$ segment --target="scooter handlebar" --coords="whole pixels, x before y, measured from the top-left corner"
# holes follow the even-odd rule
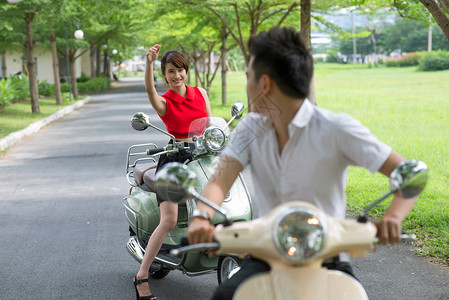
[[[401,241],[404,242],[410,241],[410,242],[418,240],[417,239],[417,238],[415,234],[410,234],[402,233],[401,236]],[[374,241],[375,245],[376,244],[379,242],[379,238],[376,237]]]
[[[165,151],[165,149],[163,148],[156,148],[154,149],[148,149],[147,151],[147,155],[154,155],[161,152]]]
[[[170,254],[174,256],[178,256],[186,252],[193,251],[201,251],[215,249],[219,248],[220,246],[218,242],[208,243],[202,243],[191,245],[190,246],[186,235],[181,238],[180,244],[182,247],[175,249],[170,250]]]

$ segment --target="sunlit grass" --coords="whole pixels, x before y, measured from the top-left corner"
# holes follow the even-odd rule
[[[10,104],[0,110],[0,139],[14,132],[25,128],[29,125],[54,113],[61,109],[64,106],[70,104],[67,100],[64,100],[65,105],[57,105],[55,98],[48,97],[50,98],[39,98],[40,114],[32,113],[31,108],[31,103],[29,99],[21,102]]]

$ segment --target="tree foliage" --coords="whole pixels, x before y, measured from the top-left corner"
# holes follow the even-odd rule
[[[394,24],[386,24],[376,29],[376,43],[377,49],[374,49],[374,45],[372,37],[373,32],[369,32],[370,26],[363,28],[357,28],[357,32],[361,33],[368,33],[368,35],[357,35],[357,54],[366,55],[375,53],[388,55],[392,52],[396,50],[407,53],[422,51],[426,51],[428,47],[428,26],[420,22],[408,19],[400,19]],[[449,50],[449,42],[445,37],[441,29],[437,26],[432,32],[433,50]],[[353,51],[352,38],[342,38],[340,44],[340,52],[345,55],[351,55]],[[351,32],[347,32],[343,37],[350,36]]]
[[[105,64],[103,69],[107,70],[108,63],[113,49],[124,55],[131,54],[132,50],[136,48],[140,40],[139,31],[145,26],[141,8],[142,0],[99,0],[95,1],[81,0],[23,0],[15,5],[9,4],[5,1],[0,3],[0,52],[7,50],[19,51],[28,54],[28,65],[30,70],[30,86],[33,112],[39,112],[37,92],[37,82],[33,65],[34,60],[29,57],[35,57],[33,52],[35,44],[39,44],[49,49],[50,45],[49,37],[51,32],[55,34],[57,49],[60,57],[68,58],[72,75],[72,88],[74,96],[78,96],[77,90],[76,79],[73,72],[76,59],[89,50],[97,49],[97,56],[104,55]],[[85,40],[78,40],[74,38],[73,34],[76,29],[83,29]],[[28,27],[29,32],[25,32]]]

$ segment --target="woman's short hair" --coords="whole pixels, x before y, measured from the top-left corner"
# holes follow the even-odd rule
[[[165,73],[166,65],[169,63],[173,64],[176,68],[184,68],[187,73],[189,69],[189,65],[183,54],[177,50],[167,50],[163,55],[161,59],[161,72],[165,77]]]
[[[308,96],[310,87],[310,82],[313,76],[313,58],[309,49],[301,37],[300,32],[295,29],[288,27],[274,27],[269,30],[260,32],[256,35],[251,36],[248,42],[249,50],[251,57],[253,57],[253,68],[256,80],[259,80],[262,75],[266,74],[272,78],[283,93],[291,97],[304,99]]]

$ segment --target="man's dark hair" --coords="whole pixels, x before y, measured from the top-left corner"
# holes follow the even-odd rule
[[[165,52],[164,53],[161,59],[161,72],[165,77],[166,65],[166,64],[170,63],[174,65],[177,68],[184,68],[187,73],[189,69],[189,65],[186,60],[183,54],[177,50],[169,50]]]
[[[272,78],[283,93],[291,97],[305,99],[309,93],[310,82],[313,76],[313,58],[305,43],[301,37],[299,31],[289,27],[274,27],[267,31],[263,31],[256,35],[251,36],[248,42],[249,50],[250,54],[253,58],[253,68],[256,80],[259,80],[262,75],[266,74]]]

